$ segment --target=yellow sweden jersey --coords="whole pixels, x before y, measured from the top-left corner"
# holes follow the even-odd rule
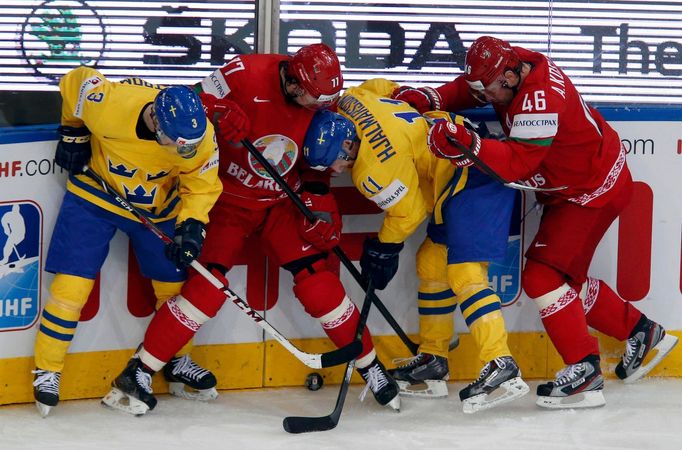
[[[213,127],[209,121],[207,125],[206,135],[194,157],[185,160],[175,152],[174,148],[161,146],[154,140],[144,140],[137,137],[136,128],[140,114],[146,105],[153,102],[159,87],[134,81],[115,83],[106,80],[102,74],[92,68],[80,67],[66,74],[60,81],[60,89],[63,101],[61,124],[75,127],[87,126],[91,133],[92,158],[89,166],[127,198],[135,206],[148,212],[154,221],[167,220],[177,216],[178,224],[190,217],[208,223],[208,213],[223,189],[218,176],[218,153]],[[68,180],[67,190],[107,210],[129,218],[134,217],[119,207],[87,176],[79,175]]]
[[[357,159],[352,170],[352,178],[355,185],[366,197],[374,202],[386,212],[383,224],[379,232],[379,239],[383,242],[403,242],[429,214],[434,213],[434,222],[443,223],[437,203],[442,202],[442,194],[450,196],[461,189],[466,181],[466,170],[454,177],[457,168],[447,160],[438,159],[429,152],[427,143],[428,123],[417,111],[404,102],[390,99],[390,94],[398,85],[386,79],[371,79],[358,86],[347,89],[338,104],[338,111],[355,124],[361,144]]]

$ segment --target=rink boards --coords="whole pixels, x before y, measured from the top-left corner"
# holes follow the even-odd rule
[[[624,297],[677,335],[682,337],[682,182],[682,135],[678,109],[650,108],[601,108],[621,136],[636,186],[633,202],[600,243],[590,274],[609,283]],[[0,135],[0,217],[2,221],[23,220],[24,237],[8,242],[7,232],[0,232],[0,400],[0,404],[32,401],[30,371],[33,367],[33,345],[41,308],[46,300],[52,275],[42,270],[56,216],[64,193],[65,176],[52,162],[55,144],[54,130],[15,131]],[[153,311],[148,282],[140,277],[124,235],[117,234],[96,286],[84,310],[70,350],[62,380],[62,399],[101,396],[142,338]],[[206,324],[197,335],[194,357],[217,374],[221,389],[302,385],[307,373],[314,371],[302,365],[231,304],[226,304],[215,319]],[[531,209],[535,200],[531,194],[519,200],[516,218],[517,228],[509,240],[509,258],[491,272],[491,286],[498,290],[505,304],[503,310],[510,334],[510,345],[527,378],[549,378],[563,365],[542,330],[536,307],[519,289],[520,253],[529,243],[537,227],[539,215]],[[231,288],[262,312],[268,321],[303,350],[317,352],[332,349],[315,320],[307,316],[292,294],[292,275],[270,264],[251,239],[241,262],[230,274]],[[414,337],[417,330],[416,285],[414,255],[424,235],[423,227],[407,241],[396,278],[379,296],[403,328]],[[358,261],[364,236],[377,230],[382,219],[378,210],[360,198],[344,177],[333,183],[344,217],[343,249],[353,261]],[[461,333],[461,346],[451,353],[451,379],[468,379],[476,377],[481,365],[460,313],[456,314],[456,330]],[[376,309],[368,320],[380,355],[390,364],[390,359],[410,355]],[[682,348],[677,348],[654,374],[682,377]],[[623,345],[605,337],[601,341],[606,371],[616,363]],[[338,268],[349,295],[359,304],[364,295],[345,268]],[[320,371],[328,382],[339,382],[342,376],[342,368]],[[156,392],[167,390],[161,379],[155,381]]]

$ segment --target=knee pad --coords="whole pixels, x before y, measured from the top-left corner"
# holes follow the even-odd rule
[[[416,257],[416,261],[417,275],[421,282],[431,282],[447,284],[447,248],[443,245],[433,243],[430,238],[426,238],[419,248]]]
[[[158,310],[164,302],[170,298],[175,296],[179,294],[184,283],[185,282],[165,282],[153,280],[151,282],[155,294],[156,300],[156,310]]]
[[[61,274],[57,274],[54,279],[50,287],[50,295],[48,303],[65,310],[79,313],[87,301],[88,297],[94,286],[95,280],[71,275]]]
[[[322,318],[341,306],[346,296],[345,291],[338,277],[327,270],[309,275],[303,275],[307,272],[300,272],[294,279],[296,283],[293,289],[294,293],[301,303],[308,314],[316,318]],[[348,300],[351,306],[353,304]]]
[[[190,276],[181,288],[181,294],[175,297],[175,304],[182,306],[187,306],[189,313],[193,308],[209,318],[214,317],[225,302],[227,296],[225,292],[217,288],[208,280],[203,276],[196,272],[192,272]],[[223,274],[215,268],[211,268],[211,273],[226,287],[230,284]]]
[[[522,286],[528,297],[535,299],[555,290],[564,284],[565,280],[563,274],[550,266],[534,260],[528,259],[522,273]]]
[[[469,262],[465,263],[451,264],[447,266],[447,278],[449,286],[456,295],[460,297],[468,296],[470,291],[488,288],[488,263],[480,262]]]

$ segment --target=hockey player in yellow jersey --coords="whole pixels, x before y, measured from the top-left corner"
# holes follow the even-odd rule
[[[454,332],[453,315],[458,303],[478,349],[480,360],[484,365],[479,378],[460,392],[464,412],[470,413],[496,406],[526,394],[528,389],[507,345],[507,335],[499,297],[488,286],[488,262],[504,256],[513,206],[514,193],[473,168],[460,169],[446,160],[436,158],[430,151],[427,142],[430,123],[408,104],[389,98],[397,84],[384,79],[374,79],[345,91],[338,104],[338,113],[320,112],[312,121],[304,146],[304,152],[310,165],[322,169],[327,167],[338,173],[350,168],[353,183],[365,196],[384,210],[385,216],[377,237],[365,241],[360,263],[363,275],[370,278],[378,289],[384,289],[397,271],[399,254],[404,242],[425,219],[429,218],[427,235],[417,254],[417,273],[419,280],[418,303],[420,318],[420,352],[392,373],[403,387],[425,383],[427,388],[419,392],[425,396],[447,396],[448,346]],[[462,125],[464,118],[435,111],[429,120],[452,120]]]
[[[158,306],[179,292],[189,264],[200,252],[209,211],[222,190],[217,174],[219,162],[213,127],[206,121],[200,98],[187,87],[162,88],[139,80],[126,80],[120,83],[111,82],[93,68],[80,67],[65,74],[59,84],[63,102],[59,141],[55,157],[57,164],[70,173],[64,198],[51,239],[45,270],[56,274],[41,319],[35,345],[34,393],[39,411],[44,416],[58,403],[60,378],[68,348],[74,336],[81,312],[94,285],[95,279],[108,253],[109,242],[118,228],[129,236],[143,275],[151,278]],[[179,395],[185,392],[176,385],[184,383],[198,390],[200,399],[215,397],[215,376],[192,361],[184,348],[182,354],[168,364],[167,377]],[[86,164],[126,197],[127,201],[144,211],[166,234],[175,235],[175,243],[166,247],[133,216],[122,208],[81,171]],[[143,368],[139,367],[139,379],[145,381]]]

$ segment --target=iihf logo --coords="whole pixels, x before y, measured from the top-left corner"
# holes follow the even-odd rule
[[[524,196],[520,191],[516,191],[516,194],[506,253],[503,260],[492,262],[489,267],[489,282],[492,289],[497,293],[501,300],[502,306],[508,306],[515,303],[519,298],[521,291],[521,272],[523,241],[523,206],[525,202]]]
[[[0,331],[5,331],[26,329],[33,325],[37,319],[40,308],[41,268],[42,216],[40,209],[35,203],[28,201],[0,203],[0,267]]]

